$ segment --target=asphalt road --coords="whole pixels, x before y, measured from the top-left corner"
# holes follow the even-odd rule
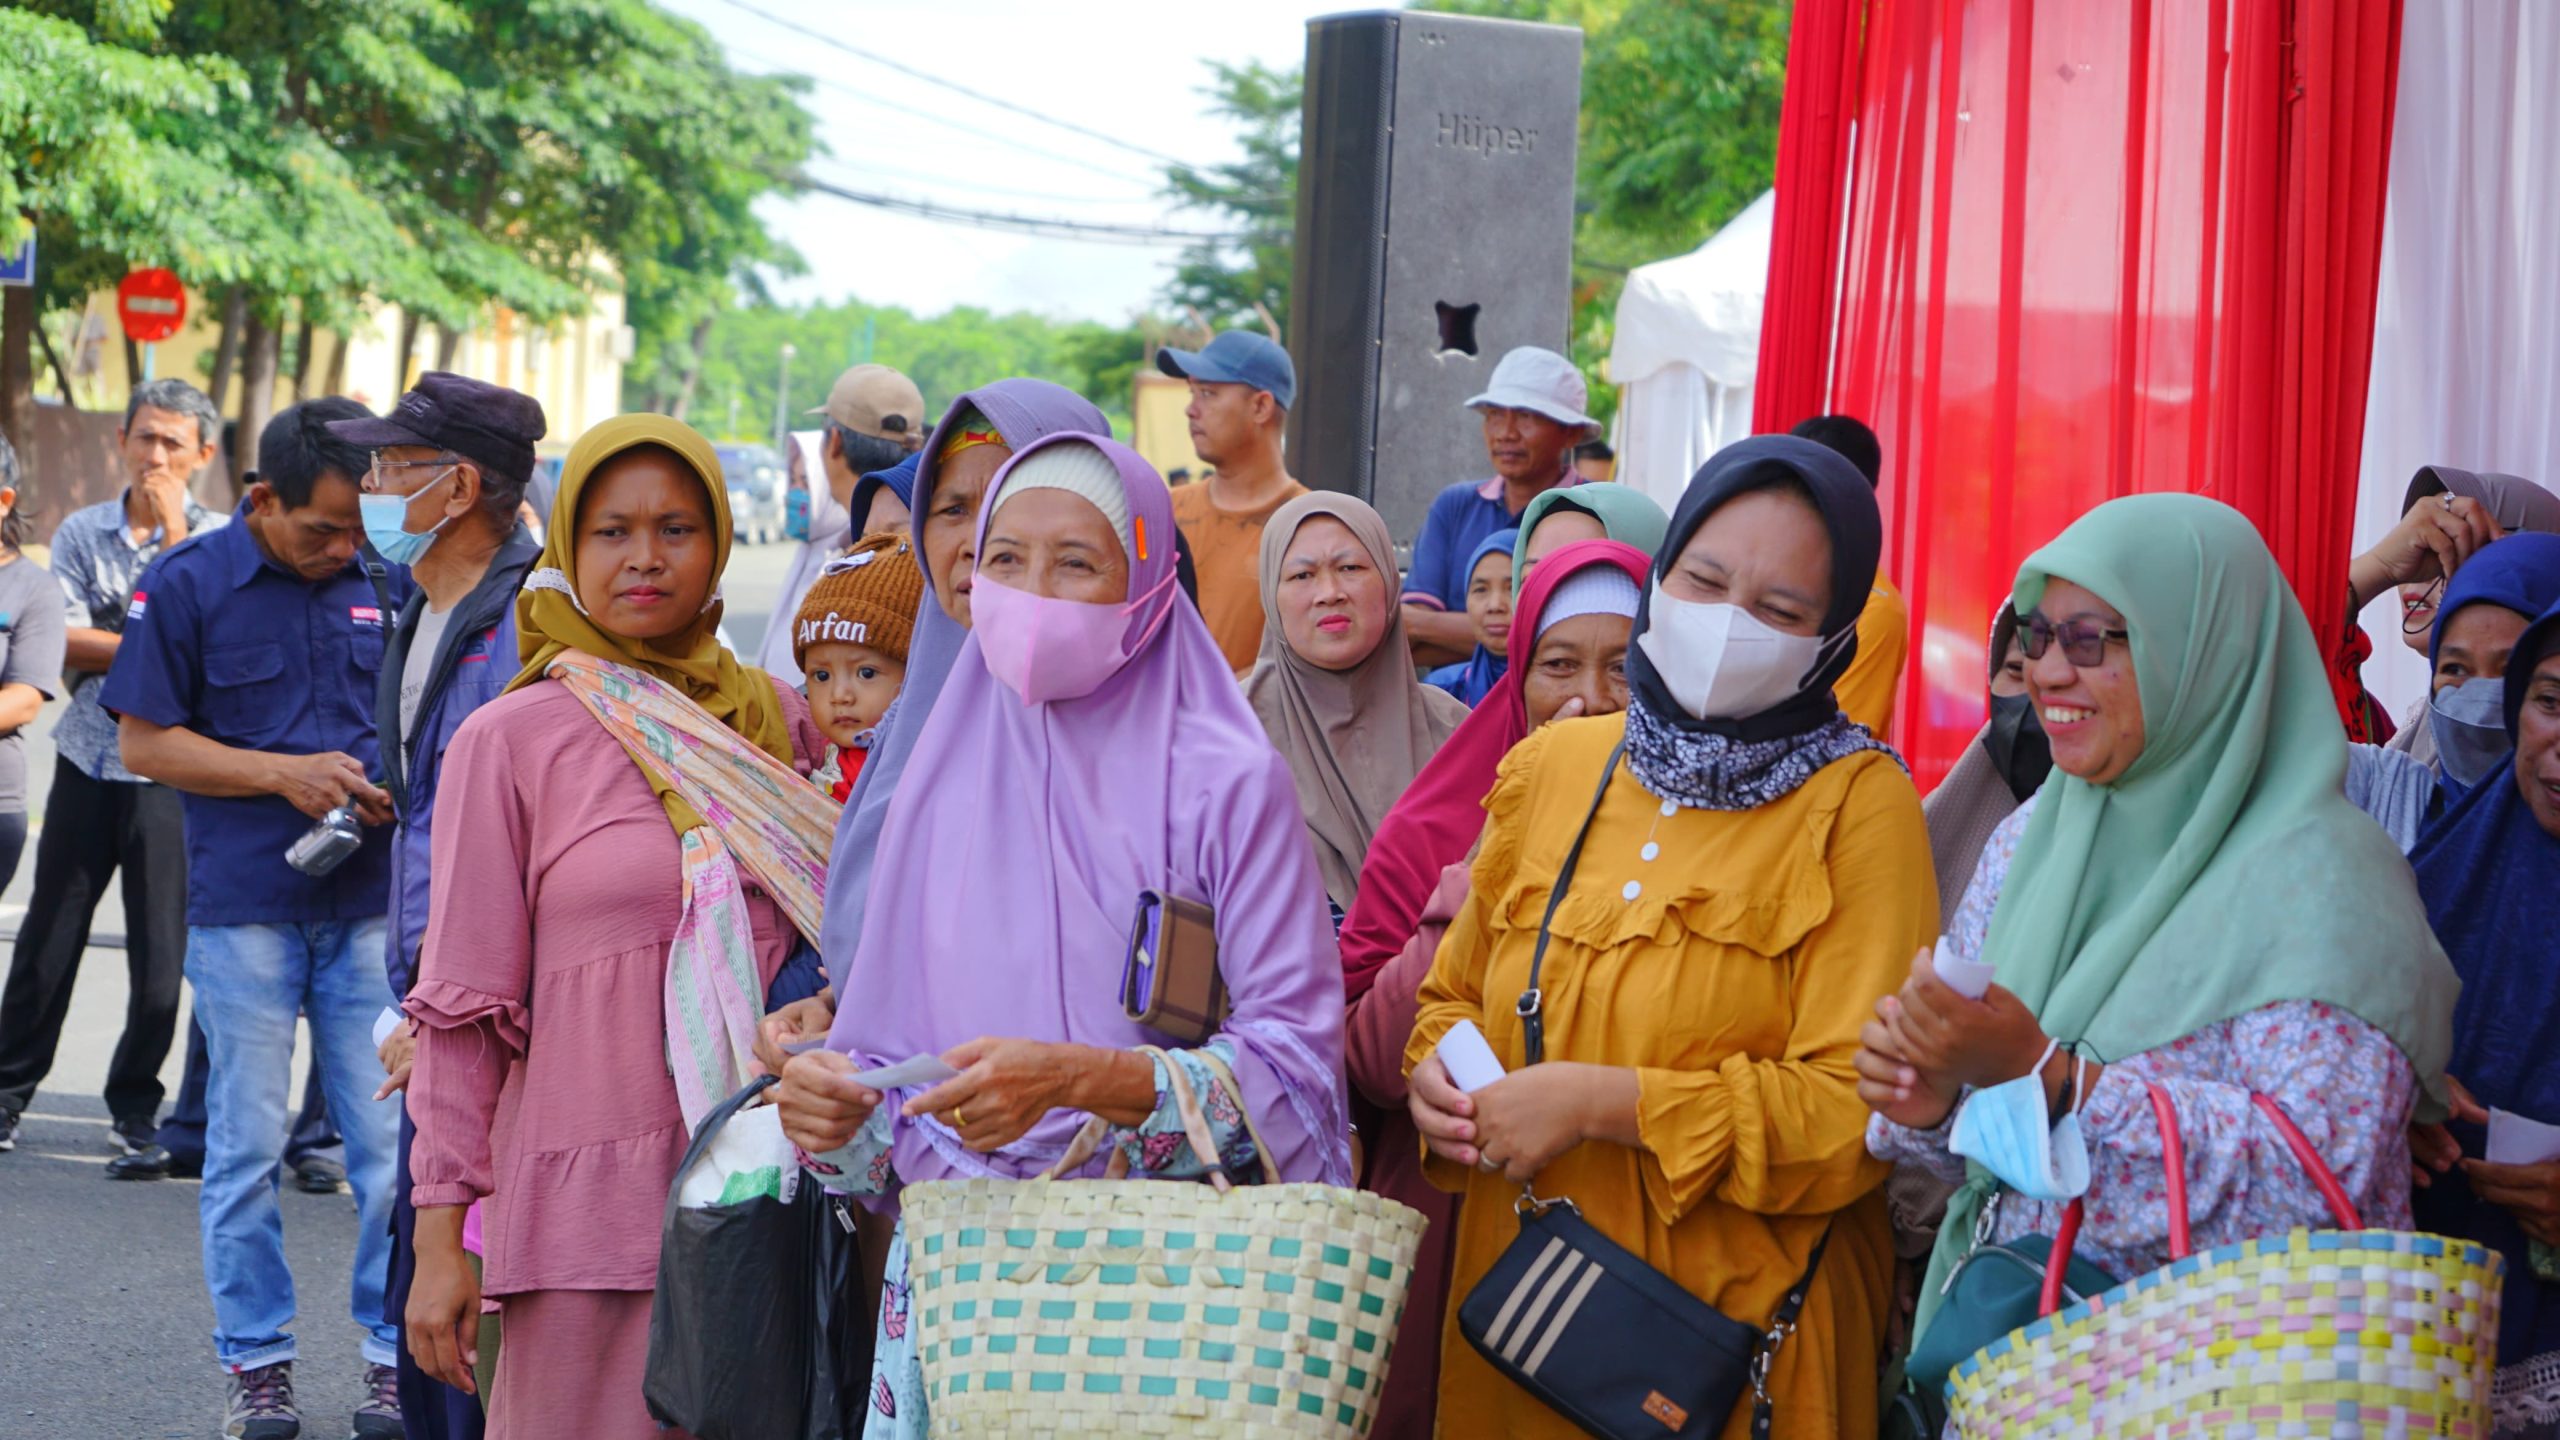
[[[195,1182],[115,1183],[105,1179],[109,1118],[98,1092],[120,1030],[126,991],[120,903],[101,907],[93,947],[84,957],[57,1063],[23,1121],[18,1148],[0,1157],[0,1440],[196,1440],[219,1435],[223,1382],[211,1350],[212,1311],[202,1277]],[[360,1331],[345,1306],[356,1228],[352,1196],[306,1196],[287,1187],[280,1199],[288,1257],[299,1286],[297,1388],[308,1438],[326,1440],[345,1434],[361,1389]],[[731,639],[750,656],[758,645],[793,546],[742,547],[724,580]],[[0,905],[0,938],[14,937],[32,880],[35,836]],[[40,785],[52,773],[51,724],[60,707],[50,705],[29,741],[29,773]],[[162,1076],[173,1097],[183,1068],[183,1024]],[[299,1086],[306,1047],[298,1043],[293,1073]],[[42,797],[35,796],[33,820],[40,826]]]

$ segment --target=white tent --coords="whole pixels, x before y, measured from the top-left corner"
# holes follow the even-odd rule
[[[1749,433],[1774,213],[1774,192],[1766,192],[1693,253],[1638,267],[1630,273],[1618,306],[1609,374],[1621,386],[1613,443],[1618,455],[1615,477],[1671,507],[1695,470],[1714,450]]]

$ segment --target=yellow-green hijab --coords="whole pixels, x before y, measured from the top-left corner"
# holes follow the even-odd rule
[[[556,657],[573,650],[645,672],[677,688],[734,731],[785,765],[794,759],[789,732],[768,674],[740,663],[716,636],[723,609],[717,585],[732,550],[733,526],[721,465],[711,443],[691,427],[668,416],[640,413],[608,419],[584,433],[568,454],[548,521],[542,555],[517,600],[520,656],[524,663],[509,690],[542,680]],[[683,630],[655,640],[640,641],[609,633],[588,617],[575,597],[577,514],[586,483],[608,460],[637,446],[660,445],[680,457],[704,484],[715,532],[714,598]],[[692,807],[653,777],[651,782],[679,832],[700,822]]]

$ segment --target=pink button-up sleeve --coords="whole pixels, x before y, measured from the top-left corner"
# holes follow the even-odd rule
[[[470,1203],[493,1189],[492,1132],[499,1092],[509,1067],[527,1046],[533,951],[531,889],[534,883],[529,812],[500,717],[484,712],[461,727],[443,759],[432,847],[433,891],[417,981],[404,1008],[421,1023],[407,1107],[417,1132],[412,1152],[413,1203],[420,1208]]]

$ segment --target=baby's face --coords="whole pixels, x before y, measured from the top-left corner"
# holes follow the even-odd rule
[[[808,646],[803,660],[804,688],[816,721],[834,745],[849,746],[857,736],[876,725],[902,687],[905,664],[866,646],[844,642],[824,642]]]

